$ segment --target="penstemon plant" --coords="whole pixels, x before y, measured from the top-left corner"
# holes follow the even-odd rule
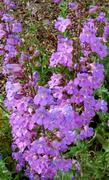
[[[60,32],[57,37],[57,49],[51,56],[49,60],[49,67],[51,71],[50,79],[42,86],[40,83],[40,74],[37,70],[37,65],[34,60],[35,58],[40,61],[40,53],[38,50],[30,52],[23,52],[20,50],[23,43],[20,34],[22,31],[22,25],[15,18],[12,13],[16,7],[13,1],[7,0],[2,1],[4,9],[0,11],[0,17],[1,21],[0,26],[0,37],[1,41],[0,50],[0,55],[3,56],[3,73],[7,76],[6,89],[6,98],[4,102],[10,113],[9,121],[12,129],[13,142],[12,145],[12,157],[17,163],[16,169],[19,171],[23,170],[25,174],[30,180],[41,179],[53,179],[59,171],[67,172],[75,166],[77,172],[82,170],[79,164],[74,158],[65,158],[65,153],[70,150],[70,148],[78,142],[90,138],[94,135],[94,130],[91,126],[91,123],[97,112],[108,112],[107,103],[104,99],[96,98],[95,99],[94,92],[102,86],[104,79],[104,66],[99,62],[102,60],[108,55],[107,45],[106,45],[109,34],[109,23],[105,17],[105,13],[101,12],[97,17],[88,18],[78,26],[79,33],[76,38],[73,35],[67,36],[73,28],[72,26],[73,22],[70,16],[66,17],[59,16],[55,23],[55,29]],[[77,19],[80,16],[77,3],[69,3],[68,8],[75,13]],[[98,8],[96,7],[90,7],[89,14]],[[103,27],[103,32],[99,32],[99,26]],[[77,43],[79,48],[79,49],[74,48]],[[54,3],[60,3],[60,1],[54,1]]]

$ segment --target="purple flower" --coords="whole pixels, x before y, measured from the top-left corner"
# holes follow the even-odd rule
[[[76,86],[75,86],[73,81],[71,79],[64,88],[64,92],[65,91],[69,94],[73,94],[75,92],[76,88]]]
[[[49,127],[47,125],[49,122],[48,123],[49,119],[49,114],[45,108],[41,108],[37,109],[35,113],[32,117],[32,120],[38,124],[39,125],[44,125],[45,127]]]
[[[39,50],[35,50],[34,54],[32,55],[35,57],[39,57],[40,55],[40,51]]]
[[[93,62],[93,63],[90,64],[92,73],[93,78],[92,76],[93,80],[92,78],[93,85],[93,88],[96,89],[100,87],[101,87],[104,77],[104,66],[101,64]]]
[[[61,36],[58,36],[58,40],[57,51],[60,52],[72,53],[73,49],[73,41],[68,39],[69,38],[65,38]]]
[[[103,39],[99,37],[96,36],[96,30],[93,19],[90,19],[88,22],[84,23],[83,31],[84,32],[80,33],[80,37],[79,37],[80,39],[82,48],[85,56],[86,56],[86,52],[87,54],[88,52],[87,57],[91,52],[92,51],[93,52],[97,53],[97,54],[100,58],[101,59],[102,59],[107,56],[108,52],[107,51],[107,46],[104,44],[102,42]],[[89,49],[87,52],[86,47],[87,47],[86,44],[87,42],[87,44],[91,49],[92,50],[90,51]]]
[[[4,26],[1,22],[0,25],[0,30],[3,30]]]
[[[35,83],[39,80],[40,76],[38,72],[36,70],[33,74],[33,79],[35,82]]]
[[[54,88],[54,87],[59,85],[61,83],[62,75],[61,74],[57,74],[53,73],[53,75],[51,77],[50,82],[49,80],[48,84],[50,88],[50,89]]]
[[[47,105],[51,105],[53,102],[53,98],[51,94],[51,90],[47,88],[43,87],[39,87],[38,89],[38,93],[37,94],[34,98],[34,103],[37,105],[46,106]]]
[[[10,22],[9,23],[13,21],[14,19],[14,17],[12,15],[8,14],[3,14],[2,21],[6,22]]]
[[[65,172],[69,171],[70,167],[71,169],[72,163],[70,159],[65,159],[67,160],[64,159],[55,157],[53,161],[53,162],[57,168],[58,169],[62,171],[67,171]]]
[[[82,87],[86,87],[86,88],[90,87],[91,89],[92,83],[92,77],[87,73],[78,73],[77,76],[77,78],[75,78],[74,83],[74,85]]]
[[[90,40],[91,49],[92,51],[97,53],[101,60],[102,59],[106,57],[108,53],[107,50],[107,46],[102,44],[99,39],[100,38],[93,38],[93,36]]]
[[[99,7],[97,6],[90,6],[89,11],[89,13],[96,13],[96,11],[97,11]]]
[[[71,20],[68,18],[64,19],[63,17],[58,17],[57,21],[55,23],[55,28],[61,32],[65,32],[65,31],[70,24],[71,26]]]
[[[31,145],[30,152],[40,154],[45,154],[47,147],[46,139],[44,137],[40,137],[42,138],[38,138],[40,139],[38,140],[33,141]]]
[[[72,67],[72,54],[73,48],[72,44],[73,46],[73,41],[68,39],[69,38],[65,38],[61,36],[58,36],[58,41],[57,52],[53,53],[50,59],[50,66],[54,67],[58,65],[59,64],[69,67]]]
[[[109,37],[109,24],[107,24],[104,28],[104,34],[103,35],[105,39]]]
[[[20,64],[6,64],[4,68],[4,72],[7,74],[16,74],[17,73],[21,74],[22,72],[22,65]]]
[[[48,128],[51,132],[52,131],[56,128],[59,128],[60,122],[61,121],[65,118],[64,117],[62,113],[60,112],[62,111],[58,111],[60,110],[53,108],[55,109],[50,109],[49,114],[50,112],[50,119]]]
[[[106,14],[103,12],[101,12],[97,18],[96,17],[97,21],[101,22],[105,22],[106,20]]]
[[[12,32],[14,33],[18,33],[22,32],[22,27],[21,23],[20,23],[16,21],[15,20],[12,24]]]
[[[107,106],[107,102],[103,100],[98,100],[97,106],[99,107],[99,111],[100,110],[103,112],[107,112],[108,108]]]
[[[93,128],[86,126],[85,125],[84,130],[81,130],[79,137],[81,140],[88,138],[92,136],[93,136],[94,132],[93,133]]]
[[[4,50],[0,50],[0,56],[5,54],[5,51]]]
[[[69,130],[66,134],[64,140],[65,140],[67,145],[69,145],[76,142],[77,140],[77,136],[76,131],[71,131]]]
[[[63,95],[63,88],[61,87],[56,86],[53,90],[53,97],[57,99],[62,99]]]
[[[0,39],[2,39],[6,34],[6,32],[4,30],[0,29]]]
[[[5,5],[7,5],[7,8],[12,9],[16,9],[16,6],[14,2],[10,0],[4,0]]]
[[[76,92],[76,89],[72,97],[71,98],[71,102],[74,103],[79,104],[83,102],[84,100],[84,95],[80,92],[82,91],[77,90]]]
[[[6,85],[5,89],[6,87],[7,96],[8,100],[9,100],[13,99],[15,94],[17,93],[21,93],[20,92],[22,88],[20,84],[20,83],[15,82],[17,83],[12,82],[14,83],[10,82],[12,81],[8,81],[7,80]]]
[[[76,10],[78,7],[78,3],[76,2],[73,2],[69,3],[69,9],[74,10]]]
[[[60,3],[62,1],[60,0],[53,0],[54,3]]]
[[[61,52],[56,52],[53,54],[52,55],[50,59],[50,66],[55,67],[59,64],[63,65],[67,67],[72,67],[72,54],[71,53]]]
[[[25,52],[21,53],[21,55],[19,59],[20,64],[21,63],[25,63],[24,62],[29,60],[29,53],[23,53]]]
[[[15,35],[9,35],[7,39],[7,44],[14,45],[18,45],[20,42],[21,41],[19,36]]]
[[[10,58],[17,57],[15,56],[19,53],[18,52],[14,45],[8,44],[5,45],[5,50],[8,51],[8,55]]]
[[[75,180],[75,176],[72,176],[72,180]]]
[[[88,34],[86,35],[91,34],[95,36],[96,31],[97,31],[95,27],[94,20],[90,18],[90,19],[87,20],[83,25],[84,25],[83,28],[83,32],[81,33],[85,33]]]

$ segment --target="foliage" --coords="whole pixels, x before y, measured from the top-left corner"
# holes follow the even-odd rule
[[[0,162],[0,180],[11,180],[12,179],[11,172],[9,172],[5,165],[5,164],[1,159]]]

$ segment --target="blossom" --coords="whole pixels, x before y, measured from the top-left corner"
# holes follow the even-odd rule
[[[6,34],[6,32],[5,31],[0,29],[0,39],[2,39]]]
[[[19,63],[24,63],[25,61],[29,61],[29,54],[27,53],[23,53],[25,52],[21,53],[21,55],[19,59]]]
[[[5,5],[7,5],[7,8],[12,9],[16,9],[16,6],[14,2],[10,0],[4,0]]]
[[[105,39],[109,37],[109,24],[105,24],[107,25],[104,27],[104,34],[103,35]]]
[[[101,22],[105,22],[106,20],[106,16],[105,18],[106,14],[104,12],[100,12],[99,16],[95,19],[97,19],[97,21]]]
[[[73,41],[68,39],[69,38],[65,38],[61,36],[58,36],[58,39],[57,52],[54,52],[52,55],[50,59],[50,66],[54,67],[58,65],[59,64],[63,65],[70,68],[71,66],[72,68],[72,53],[73,49],[72,44],[73,46]]]
[[[8,14],[3,14],[2,19],[2,21],[6,22],[10,22],[8,23],[13,22],[14,18],[12,15]]]
[[[55,23],[55,28],[61,32],[65,32],[66,28],[70,25],[71,25],[71,20],[68,18],[64,19],[64,18],[60,16],[61,17],[58,17],[57,21]]]
[[[15,35],[9,35],[7,39],[7,44],[14,45],[18,45],[21,41],[19,36]]]
[[[54,3],[60,3],[62,1],[60,0],[53,0]]]
[[[50,89],[56,87],[54,86],[58,86],[61,82],[62,76],[61,74],[57,74],[53,73],[53,75],[51,77],[50,82],[49,80],[48,84],[50,88]]]
[[[53,100],[50,89],[48,89],[44,87],[39,87],[38,89],[38,93],[34,98],[34,102],[37,106],[38,105],[44,106],[49,105],[53,103]]]
[[[76,10],[78,7],[78,3],[76,2],[73,2],[69,3],[69,9],[74,10]]]
[[[22,73],[22,65],[20,64],[6,64],[4,68],[4,73],[9,74],[13,74],[11,73],[17,74],[15,73],[20,74]]]
[[[5,46],[5,50],[8,51],[8,56],[12,57],[10,58],[16,57],[16,56],[18,53],[17,49],[15,48],[16,47],[10,44],[6,44]]]
[[[22,31],[22,27],[21,23],[20,23],[16,21],[15,20],[12,24],[12,32],[14,33],[18,33]]]
[[[91,128],[87,126],[86,127],[85,125],[84,130],[81,131],[79,138],[81,139],[85,139],[90,137],[93,136],[94,132],[93,133],[93,128]]]
[[[45,108],[40,108],[38,109],[37,109],[35,113],[32,117],[32,120],[35,122],[40,125],[44,125],[44,127],[49,127],[47,125],[49,122],[48,123],[49,119],[49,114],[46,110]]]
[[[107,51],[107,46],[102,44],[98,38],[93,38],[93,36],[90,40],[91,49],[92,51],[97,53],[100,58],[101,59],[102,59],[107,56],[108,52]]]
[[[88,22],[84,23],[83,32],[80,33],[80,37],[81,45],[83,48],[84,50],[86,46],[82,46],[85,45],[87,42],[87,45],[91,48],[91,52],[90,49],[88,54],[90,54],[92,52],[98,53],[96,54],[98,55],[100,59],[102,59],[106,57],[108,53],[107,51],[107,47],[106,45],[102,43],[102,38],[96,36],[96,29],[94,23],[94,22],[91,18]],[[85,57],[86,55],[85,51],[86,52],[88,52],[83,50]]]
[[[18,92],[19,93],[20,92],[22,88],[20,84],[21,83],[15,82],[12,83],[11,81],[7,81],[6,83],[6,87],[4,88],[6,88],[7,96],[8,100],[9,100],[13,99],[14,95]]]
[[[56,52],[53,54],[52,55],[50,59],[50,66],[55,67],[59,64],[69,67],[72,67],[72,54],[69,54],[68,52],[68,54],[64,52]]]
[[[96,13],[96,11],[97,11],[99,7],[97,6],[90,6],[89,11],[89,13]]]
[[[57,47],[57,51],[60,52],[72,53],[73,49],[73,41],[68,39],[69,38],[65,38],[61,36],[58,36],[58,42]]]
[[[99,111],[100,110],[103,112],[107,112],[108,108],[107,107],[107,102],[103,100],[98,100],[97,107],[99,107]]]

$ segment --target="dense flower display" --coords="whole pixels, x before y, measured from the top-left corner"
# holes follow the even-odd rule
[[[3,0],[5,10],[0,12],[1,23],[0,26],[0,38],[2,43],[0,46],[0,55],[3,55],[3,73],[8,76],[6,84],[6,98],[4,102],[10,113],[10,123],[12,130],[13,141],[12,148],[13,152],[12,156],[17,162],[17,170],[19,171],[23,169],[25,171],[25,175],[31,180],[40,179],[52,179],[57,175],[58,171],[69,171],[75,163],[74,164],[75,159],[66,159],[61,155],[68,150],[70,145],[74,144],[78,141],[92,137],[94,134],[94,129],[89,125],[98,111],[107,112],[107,103],[102,99],[95,99],[94,95],[94,91],[101,87],[104,79],[104,66],[98,62],[94,61],[92,57],[94,52],[99,59],[104,59],[108,53],[106,43],[106,39],[109,35],[109,26],[104,13],[100,13],[96,19],[89,19],[84,23],[79,37],[78,37],[81,49],[81,55],[77,64],[79,68],[75,69],[75,63],[73,60],[73,40],[67,37],[63,34],[68,27],[72,25],[70,18],[58,17],[54,27],[61,33],[58,37],[57,49],[51,56],[49,61],[51,68],[64,67],[68,70],[68,73],[72,73],[71,79],[67,79],[65,73],[62,72],[58,73],[53,72],[48,83],[41,87],[38,83],[38,79],[40,79],[38,72],[26,71],[27,66],[26,66],[30,59],[29,53],[20,52],[18,47],[22,46],[22,41],[19,34],[22,32],[22,25],[16,20],[12,14],[12,10],[16,7],[14,3],[15,2]],[[104,33],[98,37],[97,32],[96,21],[101,23],[105,23],[104,28]],[[77,3],[70,3],[69,8],[73,10],[77,9]],[[33,55],[38,57],[40,53],[36,50]],[[96,7],[91,7],[90,12],[95,10]],[[75,76],[73,78],[73,72],[75,72]],[[61,1],[53,1],[57,3]]]
[[[68,67],[72,67],[72,54],[73,48],[72,44],[73,46],[73,41],[68,39],[69,38],[65,38],[61,36],[59,36],[58,39],[57,52],[53,53],[50,59],[50,66],[54,67],[58,64],[60,64]]]

